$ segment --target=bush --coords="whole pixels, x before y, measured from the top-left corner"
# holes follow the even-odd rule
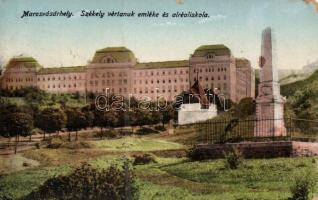
[[[26,200],[41,199],[74,200],[87,200],[104,199],[115,200],[134,199],[138,199],[138,189],[134,181],[134,177],[130,168],[126,162],[122,169],[114,166],[109,167],[108,169],[98,170],[88,164],[84,164],[72,173],[66,176],[60,176],[49,179],[41,186],[22,199]]]
[[[230,152],[224,153],[225,159],[225,167],[229,169],[237,169],[242,162],[242,155],[238,148],[232,148]]]
[[[118,138],[119,137],[119,133],[116,130],[112,129],[108,129],[110,130],[96,131],[95,133],[95,137],[104,138],[104,137],[110,139]]]
[[[105,137],[108,138],[113,139],[114,138],[118,138],[119,136],[119,135],[116,130],[112,129],[109,130],[105,132]]]
[[[162,131],[166,131],[167,130],[164,126],[158,125],[154,127],[155,130]]]
[[[52,137],[48,138],[46,142],[48,143],[47,146],[47,148],[56,149],[60,147],[64,142],[61,137],[57,136]]]
[[[156,163],[155,156],[151,154],[144,154],[140,155],[136,155],[132,156],[134,157],[134,160],[133,164],[136,165],[142,165],[152,163]]]
[[[61,136],[53,136],[55,137],[48,138],[46,142],[47,142],[47,148],[56,149],[60,148],[73,149],[90,148],[91,148],[91,146],[88,142],[80,141],[73,141],[71,142],[64,140],[63,139]]]
[[[81,141],[75,141],[71,142],[67,142],[63,143],[60,147],[62,148],[73,149],[91,148],[91,144],[87,142]]]
[[[211,158],[211,156],[207,150],[206,149],[193,147],[194,148],[189,149],[187,152],[187,157],[192,160],[195,161],[199,161]]]
[[[150,129],[152,128],[143,127],[142,128],[137,130],[136,134],[141,135],[156,134],[160,132],[158,130]]]
[[[312,199],[312,195],[314,191],[315,185],[315,181],[313,177],[307,174],[308,175],[296,177],[294,185],[292,185],[290,189],[292,194],[292,197],[288,199],[290,200],[310,200]]]

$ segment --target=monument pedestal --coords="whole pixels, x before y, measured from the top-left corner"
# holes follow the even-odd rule
[[[265,137],[286,136],[287,134],[284,122],[284,106],[285,100],[280,94],[280,86],[278,82],[278,75],[274,60],[272,54],[272,37],[270,28],[266,28],[263,32],[262,37],[262,50],[260,60],[260,83],[258,87],[258,95],[256,99],[256,121],[254,129],[254,136],[259,137]]]

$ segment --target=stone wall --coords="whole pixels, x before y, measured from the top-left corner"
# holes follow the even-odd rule
[[[195,150],[197,154],[203,155],[203,159],[212,159],[223,158],[225,152],[231,151],[232,148],[237,148],[242,154],[245,158],[270,158],[279,157],[302,156],[318,156],[318,143],[305,142],[285,141],[279,142],[250,142],[238,143],[216,144],[201,144],[196,146]]]

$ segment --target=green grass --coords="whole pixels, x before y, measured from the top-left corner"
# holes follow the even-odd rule
[[[38,187],[49,178],[55,176],[68,173],[71,169],[67,166],[60,166],[56,167],[48,167],[42,168],[38,167],[33,169],[16,172],[9,175],[4,176],[0,176],[0,197],[3,196],[9,197],[13,199],[17,199],[22,197],[26,195]]]
[[[0,158],[0,174],[9,173],[22,170],[39,165],[39,162],[31,159],[28,159],[18,154],[16,155],[9,155],[11,156],[1,155]],[[27,166],[23,166],[24,162]]]
[[[317,158],[309,157],[262,159],[254,159],[244,160],[242,165],[238,169],[234,170],[225,168],[224,159],[191,162],[186,158],[166,158],[156,157],[157,163],[133,166],[136,180],[140,190],[140,198],[145,200],[152,199],[165,200],[174,199],[225,200],[285,200],[291,196],[290,187],[293,183],[295,177],[308,173],[315,177],[318,183],[318,162]],[[71,171],[73,166],[77,166],[81,163],[85,161],[100,169],[109,167],[114,164],[121,166],[124,160],[124,156],[130,156],[138,151],[138,153],[151,151],[184,148],[181,144],[170,141],[164,140],[166,136],[161,137],[155,136],[132,137],[132,136],[111,140],[103,140],[91,142],[93,147],[88,149],[49,149],[43,148],[34,150],[30,150],[20,155],[8,157],[1,157],[1,162],[14,162],[12,171],[8,174],[0,176],[0,199],[2,194],[17,199],[29,193],[38,187],[46,180],[54,176],[67,173]],[[25,161],[31,161],[36,160],[40,163],[40,167],[35,165],[28,168],[21,168],[21,163]],[[133,157],[127,157],[132,161]]]
[[[317,159],[311,158],[285,158],[244,160],[243,165],[236,170],[232,170],[224,168],[223,160],[210,160],[202,162],[192,162],[184,158],[157,158],[157,163],[134,166],[135,175],[140,191],[140,199],[156,199],[160,200],[173,199],[182,199],[237,200],[241,199],[248,200],[256,199],[259,200],[285,200],[291,196],[289,188],[293,182],[296,175],[307,173],[310,171],[312,175],[317,176]],[[27,194],[40,185],[49,178],[61,174],[70,173],[71,167],[63,165],[53,167],[37,167],[30,169],[13,173],[0,177],[0,196],[4,195],[12,197],[16,199]],[[121,165],[123,161],[122,156],[113,156],[102,156],[90,161],[92,165],[98,168],[106,168],[113,164]]]
[[[317,159],[311,158],[288,158],[262,159],[244,160],[243,165],[236,170],[225,169],[223,160],[212,160],[201,162],[191,162],[184,158],[157,158],[158,163],[154,164],[142,165],[135,166],[135,172],[140,190],[141,199],[189,199],[234,200],[243,199],[250,200],[254,199],[261,200],[285,200],[291,196],[289,188],[293,183],[295,177],[303,174],[310,173],[318,180],[317,175]],[[120,164],[123,161],[117,157],[106,157],[94,160],[93,165],[100,168],[108,167],[112,163]]]
[[[176,149],[180,149],[184,148],[184,146],[178,143],[171,142],[163,140],[158,139],[154,139],[143,137],[144,138],[129,136],[131,137],[124,137],[119,139],[107,140],[103,140],[92,142],[96,147],[111,151],[148,151],[163,150]]]

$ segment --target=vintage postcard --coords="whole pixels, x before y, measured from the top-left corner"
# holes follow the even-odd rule
[[[318,200],[318,0],[134,0],[0,0],[0,200],[168,200]]]

